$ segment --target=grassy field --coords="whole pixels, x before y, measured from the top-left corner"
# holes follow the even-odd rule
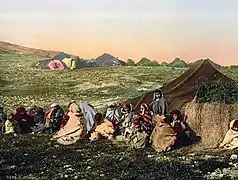
[[[0,102],[5,106],[7,110],[11,110],[20,105],[30,106],[35,104],[45,107],[49,106],[51,103],[56,102],[64,106],[71,100],[80,100],[87,101],[94,105],[98,110],[102,110],[107,102],[112,101],[116,101],[121,102],[129,98],[140,95],[145,92],[156,88],[172,80],[177,77],[187,69],[169,68],[160,66],[154,67],[115,67],[87,69],[64,71],[54,71],[38,69],[34,67],[37,61],[44,59],[45,58],[32,55],[2,54],[0,56],[0,87]],[[223,69],[223,72],[230,77],[238,81],[238,74],[236,70]]]
[[[35,104],[42,106],[48,106],[53,102],[57,102],[65,106],[70,100],[85,100],[91,103],[98,109],[102,109],[107,102],[113,100],[118,101],[122,101],[141,94],[146,91],[156,88],[166,82],[168,82],[182,73],[186,69],[175,69],[173,70],[169,68],[159,67],[136,67],[100,68],[64,71],[55,71],[36,69],[34,66],[38,60],[42,59],[42,57],[15,55],[0,55],[1,71],[1,90],[0,101],[5,105],[8,110],[14,108],[19,105],[25,105],[27,106]]]
[[[165,154],[156,152],[150,148],[139,150],[130,149],[125,143],[119,142],[98,142],[90,143],[87,141],[81,141],[68,147],[60,146],[49,140],[51,137],[43,134],[35,135],[30,135],[15,137],[8,136],[0,137],[0,179],[163,179],[203,179],[208,177],[209,173],[213,172],[218,169],[229,168],[238,163],[238,160],[231,160],[230,156],[235,151],[223,152],[216,150],[191,152],[189,148],[185,148]],[[163,67],[121,67],[88,69],[65,71],[55,71],[36,69],[34,66],[38,60],[44,59],[44,57],[29,55],[21,55],[9,54],[0,54],[0,104],[4,105],[8,112],[12,111],[16,107],[20,105],[29,106],[34,104],[45,107],[49,106],[52,102],[57,102],[65,107],[70,100],[84,100],[89,102],[93,105],[100,111],[104,109],[107,102],[112,101],[116,101],[121,102],[125,100],[156,88],[172,80],[177,77],[187,69],[175,69]],[[228,76],[238,81],[238,70],[222,69],[222,72]],[[225,175],[220,178],[227,179],[232,178]]]

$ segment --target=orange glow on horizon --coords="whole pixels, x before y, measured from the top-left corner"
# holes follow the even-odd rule
[[[104,41],[99,39],[95,42],[96,41],[90,40],[86,41],[85,38],[78,38],[70,39],[67,37],[59,37],[55,36],[41,36],[37,38],[33,39],[13,38],[9,41],[5,40],[5,41],[28,47],[33,48],[49,50],[62,51],[71,54],[76,55],[82,58],[89,59],[95,58],[99,56],[104,53],[108,53],[112,55],[117,57],[122,60],[132,59],[137,63],[142,57],[146,57],[151,60],[155,60],[159,62],[170,62],[178,57],[188,62],[193,62],[199,59],[209,58],[222,65],[226,65],[237,64],[236,56],[238,56],[237,47],[233,46],[219,45],[213,44],[209,44],[205,46],[197,45],[191,46],[188,48],[179,48],[179,46],[174,44],[165,44],[161,47],[153,43],[147,42],[144,44],[138,42],[145,42],[140,39],[133,41],[131,40],[127,42],[116,42]]]

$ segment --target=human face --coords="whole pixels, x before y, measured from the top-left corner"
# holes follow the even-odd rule
[[[173,116],[173,120],[177,120],[178,117],[177,114],[174,114]]]
[[[140,110],[141,114],[144,114],[145,110],[145,108],[143,107],[141,107],[141,112]]]

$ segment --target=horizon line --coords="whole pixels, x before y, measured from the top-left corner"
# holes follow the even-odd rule
[[[25,48],[37,50],[39,50],[51,52],[60,53],[65,53],[71,56],[79,57],[80,58],[86,60],[90,60],[95,59],[105,54],[111,55],[119,60],[126,62],[130,59],[137,63],[144,58],[145,58],[151,61],[155,61],[161,64],[162,63],[167,62],[165,63],[170,63],[177,59],[179,59],[183,61],[187,64],[191,63],[195,63],[197,61],[202,60],[206,60],[208,59],[216,63],[213,59],[209,57],[203,58],[199,58],[196,60],[186,60],[177,56],[177,57],[175,56],[172,60],[168,61],[155,60],[145,57],[147,56],[143,56],[138,60],[137,60],[130,58],[125,59],[123,58],[119,58],[119,56],[115,56],[111,54],[113,53],[107,52],[102,52],[100,56],[88,58],[73,54],[74,53],[69,53],[65,51],[57,50],[47,49],[35,47],[29,47],[28,45],[24,45],[20,43],[21,44],[16,44],[15,42],[9,41],[4,41],[0,40],[0,42],[1,42],[13,45],[18,46]],[[229,66],[233,66],[237,64],[231,64],[227,65],[223,64],[218,64],[224,67]]]

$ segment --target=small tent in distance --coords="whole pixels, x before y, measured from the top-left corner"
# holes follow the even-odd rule
[[[43,60],[37,63],[39,64],[35,65],[37,66],[44,69],[58,70],[71,69],[75,69],[91,67],[95,67],[96,65],[97,64],[93,61],[89,60],[85,60],[81,59],[78,57],[67,54],[63,52],[58,53],[56,56],[51,59]]]
[[[43,60],[39,62],[38,62],[36,66],[45,69],[57,70],[70,69],[90,68],[97,67],[116,66],[122,66],[126,65],[126,62],[123,61],[118,59],[111,55],[106,53],[101,56],[100,56],[94,60],[87,60],[81,59],[78,57],[67,54],[63,52],[61,52],[51,59]]]
[[[44,69],[58,70],[69,69],[74,69],[74,67],[73,58],[69,55],[63,52],[61,52],[55,56],[51,59],[49,59],[43,60],[38,62],[36,66],[41,68]]]

